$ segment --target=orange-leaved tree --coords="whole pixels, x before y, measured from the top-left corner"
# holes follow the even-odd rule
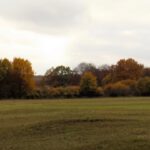
[[[23,97],[27,95],[29,93],[34,89],[34,72],[33,72],[31,63],[27,60],[19,58],[14,58],[13,62],[12,63],[12,71],[13,81],[12,86],[15,88],[12,88],[13,97]]]
[[[133,59],[129,58],[131,59],[124,60],[126,59],[121,59],[114,68],[112,78],[113,76],[113,81],[118,81],[130,79],[134,80],[138,80],[141,76],[142,78],[144,66]]]

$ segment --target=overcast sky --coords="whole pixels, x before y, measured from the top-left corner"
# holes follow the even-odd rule
[[[81,62],[90,62],[99,65],[116,63],[119,59],[131,57],[144,64],[149,67],[150,65],[150,0],[0,0],[0,57],[2,58],[6,57],[12,60],[15,57],[22,57],[30,60],[32,63],[36,74],[44,74],[46,70],[52,66],[60,65],[60,64],[74,67]]]

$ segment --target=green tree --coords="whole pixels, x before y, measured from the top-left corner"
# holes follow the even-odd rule
[[[81,78],[80,85],[80,92],[82,96],[94,96],[96,93],[97,85],[97,81],[95,76],[90,72],[85,72]]]
[[[48,84],[50,86],[56,87],[61,86],[65,86],[69,85],[70,80],[72,75],[73,75],[73,73],[69,67],[61,66],[57,66],[59,67],[49,69],[46,73],[44,79],[47,85]]]

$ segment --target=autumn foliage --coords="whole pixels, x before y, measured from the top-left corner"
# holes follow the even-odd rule
[[[32,68],[32,64],[27,60],[20,58],[14,58],[12,62],[7,59],[0,59],[0,98],[36,98],[34,99],[41,98],[66,98],[85,97],[108,96],[150,96],[150,68],[144,66],[133,59],[122,59],[118,61],[115,65],[104,65],[97,67],[93,64],[89,63],[82,63],[78,65],[74,70],[69,67],[63,66],[52,67],[46,71],[45,76],[35,76]]]
[[[128,80],[126,79],[137,80],[143,75],[143,72],[144,66],[135,61],[136,60],[130,59],[126,59],[128,60],[123,59],[119,61],[118,62],[116,66],[114,66],[113,75],[113,81]]]
[[[13,62],[11,62],[7,59],[4,59],[0,61],[0,97],[3,98],[21,98],[26,97],[26,95],[30,92],[34,90],[34,83],[33,76],[34,78],[34,73],[32,69],[31,63],[27,60],[26,60],[19,58],[14,58]]]
[[[97,85],[97,81],[95,76],[90,72],[85,72],[82,77],[81,79],[80,86],[80,91],[81,95],[86,96],[94,96],[96,93]]]

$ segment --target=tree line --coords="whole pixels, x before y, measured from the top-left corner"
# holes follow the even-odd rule
[[[12,62],[5,58],[0,60],[0,98],[22,98],[26,96],[29,93],[35,89],[35,83],[33,79],[34,77],[34,72],[33,72],[31,63],[27,60],[26,60],[19,58],[14,58],[13,62]]]
[[[62,98],[85,97],[108,96],[150,96],[150,68],[143,65],[139,63],[135,60],[131,58],[127,59],[122,59],[118,61],[115,65],[103,65],[97,68],[94,64],[88,63],[81,63],[73,69],[67,66],[63,66],[52,67],[46,71],[45,75],[41,76],[35,76],[32,67],[31,63],[27,60],[20,58],[15,58],[12,62],[6,58],[0,60],[0,98],[45,98]]]

